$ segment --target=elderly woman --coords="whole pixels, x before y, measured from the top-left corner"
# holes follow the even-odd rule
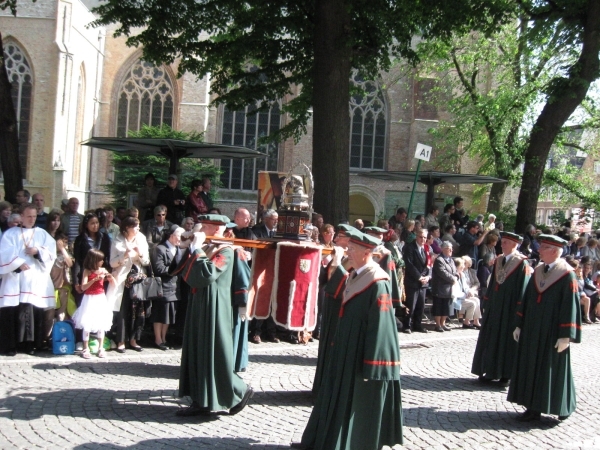
[[[404,227],[401,233],[400,239],[404,244],[412,242],[416,239],[416,235],[414,231],[415,229],[415,220],[410,219],[406,219],[404,223]]]
[[[143,350],[137,343],[141,336],[145,321],[147,302],[143,301],[133,301],[129,294],[129,289],[125,289],[125,283],[131,270],[141,272],[143,266],[150,264],[147,240],[139,231],[139,219],[128,216],[121,221],[120,232],[112,242],[110,264],[113,269],[112,275],[115,279],[115,283],[110,285],[106,296],[114,301],[113,311],[117,312],[116,317],[117,332],[116,330],[117,352],[125,353],[125,342],[128,338],[131,349],[139,352]]]
[[[471,286],[470,281],[471,276],[468,273],[468,269],[463,258],[457,258],[454,260],[459,278],[459,289],[462,293],[460,300],[461,305],[460,310],[464,315],[463,328],[470,328],[482,329],[479,320],[481,318],[480,303],[477,290],[479,284],[477,281],[477,286]],[[474,324],[470,324],[472,320]]]
[[[447,326],[445,322],[450,313],[450,307],[452,300],[452,288],[454,284],[458,282],[458,275],[455,264],[452,258],[452,244],[446,240],[442,245],[442,254],[434,261],[431,283],[431,291],[433,298],[432,312],[435,322],[435,331],[440,332],[451,331],[451,328]]]
[[[480,286],[480,298],[484,298],[488,287],[491,274],[496,257],[491,253],[487,253],[483,258],[482,263],[478,265],[477,272],[477,276]]]
[[[175,319],[177,307],[177,275],[173,275],[176,269],[177,265],[181,260],[183,252],[179,247],[181,240],[181,235],[184,231],[184,229],[174,224],[169,230],[163,241],[157,245],[151,257],[151,262],[154,275],[162,279],[163,297],[159,299],[154,299],[152,307],[152,318],[155,340],[155,346],[161,350],[168,350],[169,347],[166,341],[166,337],[169,325],[175,324]]]

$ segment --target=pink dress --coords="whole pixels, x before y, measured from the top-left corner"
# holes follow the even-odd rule
[[[111,328],[113,319],[112,304],[110,304],[105,294],[103,285],[105,281],[98,279],[86,290],[79,308],[77,309],[72,318],[75,323],[76,327],[89,332],[107,331]],[[99,276],[95,273],[90,273],[88,280],[93,280]]]

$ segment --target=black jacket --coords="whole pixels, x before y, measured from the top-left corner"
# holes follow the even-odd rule
[[[175,271],[177,266],[176,257],[173,257],[166,243],[158,244],[151,253],[151,263],[154,276],[161,278],[164,298],[169,301],[178,301],[176,294],[178,277],[170,275]],[[183,254],[182,250],[178,248],[176,254]]]
[[[403,249],[403,257],[405,264],[405,274],[404,283],[406,288],[410,288],[417,289],[422,287],[426,287],[426,285],[422,285],[418,278],[429,275],[429,269],[426,263],[426,258],[421,257],[416,242],[412,242],[405,245]]]
[[[269,231],[264,223],[262,223],[254,226],[251,230],[257,238],[268,238],[269,236]]]
[[[160,190],[157,197],[157,205],[164,205],[167,209],[167,218],[170,222],[180,224],[184,217],[185,205],[175,205],[175,200],[185,200],[185,195],[179,188],[171,189],[168,185],[166,187]]]
[[[73,268],[73,274],[72,281],[78,284],[81,284],[82,277],[84,269],[83,264],[86,256],[91,247],[88,241],[86,233],[80,233],[74,241],[73,254],[75,261]],[[109,237],[105,232],[99,231],[95,247],[104,253],[104,258],[103,267],[109,271],[111,270],[110,263],[110,258],[111,242]]]

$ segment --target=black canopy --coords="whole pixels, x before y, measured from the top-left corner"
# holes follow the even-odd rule
[[[243,147],[194,141],[160,138],[129,138],[107,137],[94,137],[81,143],[83,145],[129,155],[159,155],[169,159],[170,163],[169,173],[177,173],[179,159],[184,158],[194,158],[223,159],[234,158],[238,159],[267,157],[259,151]]]

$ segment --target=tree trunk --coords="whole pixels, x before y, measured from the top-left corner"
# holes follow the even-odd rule
[[[347,44],[347,32],[350,28],[350,19],[344,0],[316,0],[314,43],[315,47],[314,58],[313,117],[313,162],[312,167],[315,185],[314,210],[322,214],[326,223],[336,224],[348,219],[349,203],[349,134],[350,130],[349,109],[350,94],[349,89],[351,66],[351,50]]]
[[[537,204],[546,161],[552,145],[561,128],[585,97],[592,82],[599,77],[600,25],[600,0],[589,0],[587,13],[585,19],[582,50],[577,62],[571,69],[568,78],[564,80],[564,84],[556,94],[550,96],[533,127],[525,154],[525,162],[520,192],[518,201],[515,231],[519,233],[523,233],[527,225],[535,223]]]
[[[499,212],[501,209],[504,197],[507,187],[507,183],[493,183],[491,189],[488,201],[487,211],[492,212]]]
[[[0,35],[0,164],[3,172],[4,182],[5,200],[16,204],[16,191],[23,189],[23,179],[19,156],[18,133],[18,128],[16,114],[11,95],[11,86],[6,69],[4,59],[4,52],[1,32]]]

